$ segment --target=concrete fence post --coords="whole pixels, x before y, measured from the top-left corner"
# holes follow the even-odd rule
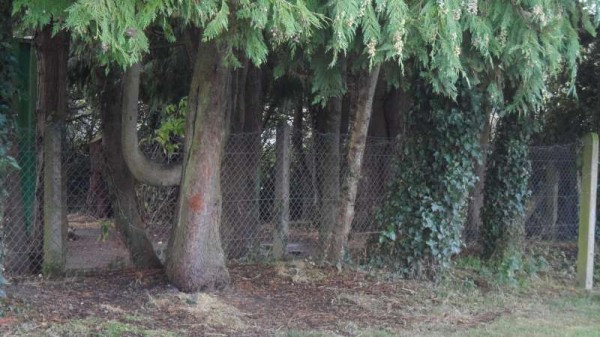
[[[589,290],[592,288],[593,278],[594,254],[594,241],[596,214],[596,204],[598,169],[598,155],[599,141],[597,133],[589,133],[583,139],[583,144],[582,155],[580,200],[579,219],[578,258],[577,259],[577,281],[579,286]]]

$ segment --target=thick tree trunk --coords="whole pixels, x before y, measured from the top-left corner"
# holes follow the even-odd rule
[[[35,39],[38,61],[38,97],[37,104],[38,118],[45,116],[44,149],[44,190],[43,194],[44,252],[43,269],[46,274],[51,275],[61,274],[64,270],[66,258],[65,253],[67,228],[65,174],[62,164],[62,143],[64,131],[64,123],[67,112],[67,66],[69,46],[69,37],[67,33],[62,31],[53,36],[52,31],[52,25],[46,25],[38,33]]]
[[[104,70],[100,69],[96,76],[101,79],[99,87],[104,88],[100,93],[100,107],[102,115],[103,133],[102,142],[105,171],[104,177],[108,185],[114,217],[116,227],[120,233],[129,251],[133,264],[139,268],[151,268],[160,267],[161,264],[154,251],[152,244],[147,236],[144,223],[141,216],[135,191],[135,179],[128,169],[123,156],[121,140],[121,114],[120,103],[121,89],[120,84],[115,75],[105,77]]]
[[[318,160],[317,164],[320,190],[319,200],[320,204],[319,224],[321,253],[324,257],[332,241],[333,228],[336,221],[340,194],[340,169],[341,165],[340,156],[340,128],[342,117],[342,97],[336,97],[329,100],[325,108],[318,110],[316,127],[318,135],[316,137],[319,146],[316,147],[318,151],[317,156]]]
[[[477,181],[470,194],[468,205],[467,223],[464,232],[464,240],[469,241],[476,240],[482,222],[481,217],[481,211],[484,202],[483,198],[484,194],[485,176],[487,161],[487,155],[489,151],[489,145],[491,137],[491,118],[490,111],[488,111],[486,116],[483,130],[480,136],[480,145],[482,153],[481,162],[475,163],[475,167],[474,172],[477,177]]]
[[[370,72],[367,80],[363,82],[359,85],[357,101],[354,107],[352,127],[351,127],[348,151],[346,159],[347,171],[342,178],[342,188],[341,192],[337,218],[332,234],[332,243],[325,260],[341,268],[354,215],[354,207],[361,171],[362,162],[370,119],[372,110],[373,100],[375,90],[379,76],[380,66],[376,65]]]
[[[231,72],[224,63],[224,53],[220,47],[214,43],[202,43],[195,62],[189,98],[189,111],[186,119],[185,148],[182,180],[181,180],[177,222],[169,244],[166,272],[171,282],[181,290],[190,292],[207,289],[223,288],[229,284],[230,279],[225,264],[225,256],[221,246],[220,231],[222,201],[221,196],[221,167],[228,126],[228,108],[231,86]]]
[[[136,90],[129,95],[123,95],[122,107],[123,111],[122,116],[122,142],[124,158],[128,168],[135,178],[144,183],[155,186],[175,186],[180,184],[182,171],[181,164],[170,165],[154,162],[149,159],[140,151],[137,132],[139,88],[139,80],[141,65],[137,63],[127,69],[123,85],[126,90]],[[137,83],[131,83],[136,81],[137,78]]]

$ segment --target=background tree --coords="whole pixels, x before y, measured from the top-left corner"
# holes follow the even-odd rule
[[[12,1],[5,1],[0,4],[0,177],[0,201],[6,199],[5,183],[4,179],[9,178],[8,171],[17,168],[14,158],[10,156],[9,151],[11,146],[9,137],[11,128],[10,120],[13,113],[13,103],[16,97],[15,74],[16,76],[16,63],[13,36],[12,21],[11,17],[12,5]],[[0,298],[6,297],[3,288],[6,282],[3,275],[4,265],[4,255],[0,259]],[[0,205],[0,219],[3,219],[5,210]]]

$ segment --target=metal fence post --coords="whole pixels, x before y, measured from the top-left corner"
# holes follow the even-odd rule
[[[597,186],[598,164],[598,151],[599,141],[597,133],[589,133],[583,139],[581,182],[580,196],[579,227],[578,252],[577,265],[577,279],[579,286],[589,290],[592,288],[593,278],[594,252],[594,240],[596,213],[596,200]]]
[[[275,186],[274,215],[273,250],[273,255],[275,259],[283,259],[286,255],[289,231],[289,205],[290,201],[289,197],[290,191],[290,126],[286,123],[280,123],[277,128],[276,139],[276,169]]]

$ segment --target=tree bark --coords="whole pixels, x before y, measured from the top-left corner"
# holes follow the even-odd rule
[[[354,207],[361,171],[362,162],[372,109],[374,93],[378,80],[380,70],[380,66],[378,65],[372,68],[368,76],[368,80],[360,83],[358,90],[358,95],[353,114],[354,118],[351,127],[349,145],[346,160],[347,172],[342,178],[342,188],[340,196],[337,219],[332,234],[332,243],[325,260],[341,268],[354,215]]]
[[[225,157],[222,164],[222,179],[223,207],[221,233],[225,252],[228,258],[240,258],[246,253],[245,244],[245,223],[247,222],[245,208],[247,200],[244,192],[246,161],[244,128],[246,116],[245,106],[246,82],[248,71],[248,60],[246,59],[242,68],[233,71],[231,98],[231,119],[229,127],[230,132],[225,149]]]
[[[484,195],[485,177],[487,161],[487,156],[489,149],[489,145],[491,137],[491,116],[490,111],[487,111],[483,130],[480,136],[481,158],[481,162],[475,163],[474,162],[475,168],[474,172],[477,177],[477,181],[470,194],[468,206],[467,224],[464,233],[464,239],[467,241],[476,240],[480,228],[482,223],[481,216],[481,211],[484,201],[483,199]]]
[[[102,170],[105,159],[102,152],[102,145],[101,140],[98,136],[97,138],[88,143],[90,163],[89,188],[87,192],[86,203],[87,212],[97,218],[107,218],[110,216],[111,206],[108,189],[102,177]]]
[[[194,68],[189,98],[189,111],[186,117],[186,126],[183,171],[183,175],[181,180],[177,222],[169,243],[166,271],[171,282],[181,290],[186,292],[222,288],[228,285],[230,280],[225,264],[225,256],[221,246],[220,231],[222,202],[221,197],[221,165],[227,133],[230,91],[231,87],[231,71],[224,63],[224,50],[214,42],[200,44]]]
[[[136,63],[126,70],[123,83],[122,111],[122,133],[121,133],[124,158],[128,168],[135,178],[144,183],[155,186],[178,186],[181,180],[182,169],[181,164],[164,164],[151,161],[140,151],[137,130],[138,110],[139,88],[139,80],[141,68],[140,63]]]
[[[107,76],[104,75],[104,69],[99,69],[97,73],[102,90],[100,94],[100,107],[102,118],[103,135],[102,140],[103,157],[105,165],[104,177],[108,184],[116,228],[120,233],[129,251],[132,262],[138,268],[154,268],[162,266],[154,251],[152,244],[148,238],[138,205],[135,189],[135,179],[127,167],[122,150],[121,137],[122,122],[120,104],[121,89],[120,82],[114,74]]]
[[[44,249],[43,270],[46,275],[58,275],[64,272],[66,258],[65,254],[67,231],[66,197],[65,174],[62,164],[62,142],[64,134],[64,124],[67,113],[67,68],[69,45],[69,35],[63,30],[52,36],[52,24],[47,24],[36,35],[35,42],[38,60],[38,96],[37,105],[38,117],[45,116],[45,129],[43,141],[44,146],[43,159],[44,163],[43,196],[43,220],[44,226],[43,243]]]
[[[246,200],[248,200],[246,204],[246,240],[248,247],[256,247],[258,243],[257,233],[261,224],[260,215],[260,174],[262,151],[261,133],[262,131],[262,122],[264,106],[264,95],[263,74],[262,70],[251,65],[249,71],[246,86],[245,107],[246,113],[244,131],[248,137],[245,143],[246,161],[247,168],[244,172],[248,175],[244,177],[245,185],[244,191]]]
[[[274,213],[273,223],[275,227],[273,234],[273,256],[275,260],[280,260],[286,257],[289,234],[290,209],[290,129],[286,122],[282,122],[277,126],[276,145],[276,166],[275,187]]]
[[[342,97],[336,97],[330,99],[324,109],[319,109],[317,113],[317,124],[316,122],[318,150],[317,156],[318,160],[317,164],[320,190],[319,200],[320,204],[319,224],[320,238],[321,256],[325,256],[332,241],[333,228],[336,221],[340,194],[340,169],[341,165],[340,156],[340,132],[342,116]]]
[[[255,245],[256,233],[260,224],[259,194],[260,190],[260,169],[263,96],[261,70],[247,63],[248,68],[241,74],[240,83],[233,90],[244,91],[244,94],[238,93],[236,101],[238,108],[232,110],[231,133],[227,145],[226,157],[223,162],[223,170],[222,174],[224,199],[223,208],[223,222],[221,231],[225,250],[228,258],[242,258]]]
[[[27,228],[27,224],[24,209],[23,191],[21,187],[21,175],[19,170],[13,169],[8,169],[6,176],[2,178],[3,187],[10,197],[6,199],[4,206],[4,213],[2,219],[5,232],[6,242],[6,250],[4,260],[4,267],[7,273],[12,275],[25,274],[34,271],[30,269],[30,258],[27,244],[29,233],[32,228]],[[22,162],[18,152],[19,146],[15,140],[9,150],[8,155],[18,159],[21,164]],[[26,164],[31,165],[31,163]]]

